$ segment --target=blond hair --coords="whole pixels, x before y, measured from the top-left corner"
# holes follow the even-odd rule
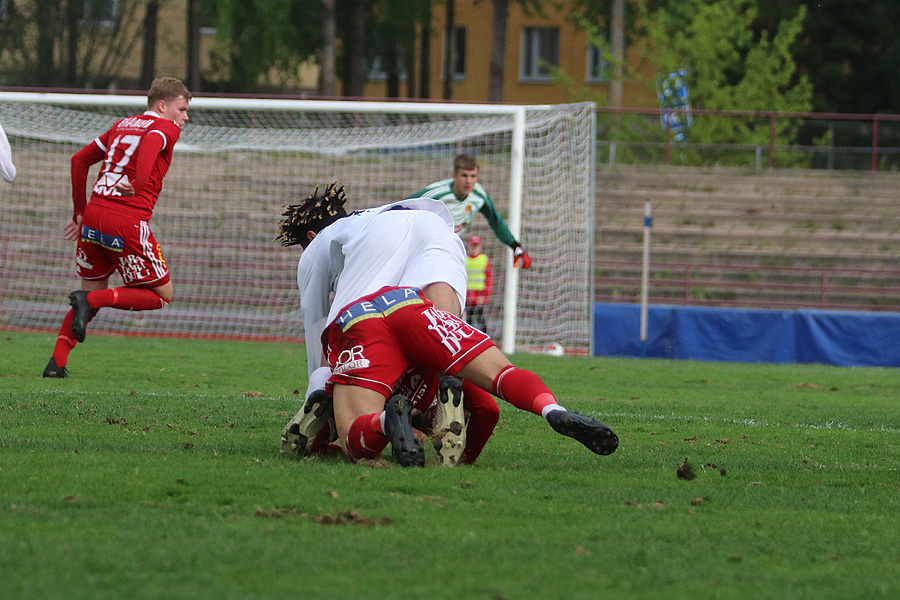
[[[148,93],[148,107],[153,109],[158,102],[162,100],[168,103],[182,95],[188,102],[192,98],[191,94],[183,82],[176,78],[172,77],[161,77],[153,80],[152,84]]]

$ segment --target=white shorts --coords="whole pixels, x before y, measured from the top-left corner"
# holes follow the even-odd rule
[[[371,292],[373,283],[377,283],[376,288],[386,285],[422,288],[434,283],[445,283],[451,286],[457,294],[461,307],[465,305],[467,278],[465,263],[465,249],[461,240],[436,213],[420,210],[387,210],[375,216],[364,230],[349,243],[344,246],[345,264],[337,286],[340,292],[333,300],[333,307],[342,307]]]

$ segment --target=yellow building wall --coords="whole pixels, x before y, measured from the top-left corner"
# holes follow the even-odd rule
[[[504,102],[518,104],[541,104],[560,103],[590,99],[606,104],[610,83],[590,83],[586,82],[588,35],[567,18],[569,2],[559,9],[545,9],[546,18],[536,13],[526,15],[517,2],[510,2],[509,8],[505,57]],[[488,101],[489,75],[493,14],[491,2],[471,0],[456,0],[454,25],[466,28],[465,78],[454,82],[452,100],[472,102]],[[558,27],[560,31],[560,68],[571,81],[573,90],[569,90],[564,82],[520,81],[521,38],[524,27]],[[631,54],[626,49],[626,63],[638,76],[626,79],[623,91],[623,106],[656,106],[657,100],[654,89],[648,88],[646,81],[655,81],[649,65],[641,65],[639,56]],[[432,31],[430,53],[430,99],[441,99],[443,94],[442,68],[446,9],[443,4],[435,3],[432,18]],[[386,97],[386,85],[383,81],[366,83],[366,97]],[[408,87],[401,82],[401,94],[406,94]]]
[[[558,10],[548,5],[546,18],[534,13],[526,16],[517,2],[509,2],[504,89],[504,102],[520,104],[560,103],[588,99],[606,103],[610,83],[586,83],[588,37],[567,19],[569,2]],[[452,100],[472,102],[488,101],[488,78],[491,46],[492,4],[484,0],[456,0],[455,25],[466,28],[465,77],[454,82]],[[570,91],[563,82],[519,80],[522,28],[557,26],[560,31],[560,67],[571,80],[574,89]],[[172,76],[184,79],[187,73],[186,0],[169,0],[160,3],[154,76]],[[143,2],[124,2],[120,30],[135,41],[128,51],[106,74],[117,89],[136,89],[139,84],[142,57],[145,10]],[[441,99],[443,92],[442,71],[445,7],[444,3],[434,2],[430,55],[430,99]],[[656,80],[645,67],[642,76],[626,79],[623,96],[624,106],[656,106],[656,94],[643,82]],[[312,60],[300,66],[290,86],[299,92],[314,93],[319,69]],[[213,71],[211,52],[215,44],[215,35],[207,31],[201,34],[200,71],[205,79],[219,79]],[[365,97],[382,98],[387,96],[386,81],[366,83]],[[85,31],[85,35],[104,40],[111,32],[102,28]],[[639,70],[639,57],[625,52],[630,69]],[[401,82],[400,93],[406,95],[409,89],[407,82]],[[414,73],[417,79],[421,70],[417,64]],[[130,11],[123,10],[126,3],[135,9]],[[34,0],[23,0],[26,4]]]
[[[120,4],[119,22],[115,29],[104,26],[86,26],[82,28],[79,43],[79,52],[81,59],[93,44],[94,77],[87,83],[96,88],[107,88],[122,90],[139,90],[143,56],[143,29],[146,16],[146,4],[141,0],[123,0]],[[187,76],[187,0],[166,0],[159,3],[157,29],[154,76],[172,76],[184,80]],[[227,73],[218,78],[213,68],[211,53],[216,41],[214,30],[200,29],[199,69],[203,77],[212,80],[227,78]],[[318,70],[312,60],[299,66],[293,81],[298,82],[301,89],[307,91],[315,89]],[[118,48],[125,47],[125,52],[116,55],[104,71],[96,64],[111,43]],[[58,41],[55,47],[56,69],[63,69],[68,58],[65,54],[66,48]],[[34,11],[34,0],[20,0],[18,6],[26,15]],[[37,31],[33,25],[24,34],[31,46],[36,43]],[[0,57],[0,75],[14,57],[7,53]]]
[[[154,77],[168,76],[185,79],[187,75],[187,0],[169,0],[161,3],[158,11],[157,40]],[[117,74],[123,82],[138,82],[140,77],[143,47],[143,37],[141,32],[138,41],[123,62]],[[213,75],[210,57],[215,40],[214,33],[200,33],[199,69],[203,76],[208,77]],[[134,15],[138,22],[138,27],[142,27],[146,13],[142,8]],[[133,27],[134,24],[121,23],[123,27]]]

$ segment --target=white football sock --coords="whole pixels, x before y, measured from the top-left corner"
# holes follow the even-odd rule
[[[558,404],[551,404],[544,407],[541,412],[542,417],[546,418],[549,413],[553,411],[560,410],[566,411],[565,408]]]

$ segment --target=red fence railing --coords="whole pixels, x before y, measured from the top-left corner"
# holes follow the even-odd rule
[[[656,304],[711,306],[737,306],[749,308],[816,308],[836,310],[900,311],[900,270],[839,268],[835,267],[796,267],[674,263],[659,263],[651,266],[649,274],[649,303]],[[595,301],[635,303],[640,301],[642,263],[629,261],[595,260]]]
[[[900,164],[900,114],[817,113],[694,109],[690,112],[695,129],[705,120],[727,119],[741,124],[741,131],[756,130],[753,142],[714,136],[699,144],[688,128],[685,141],[674,141],[670,127],[663,127],[660,108],[623,108],[597,107],[601,122],[598,137],[599,144],[610,148],[609,160],[613,162],[622,158],[616,156],[615,148],[657,150],[649,156],[626,158],[625,162],[644,162],[670,165],[678,161],[678,149],[695,151],[699,155],[688,159],[690,164],[708,164],[717,162],[717,158],[738,152],[750,152],[756,167],[791,166],[778,162],[795,163],[800,162],[802,167],[843,169],[865,169],[874,171],[893,168]],[[619,117],[642,117],[653,126],[637,131],[633,128],[620,129]],[[616,116],[611,125],[603,122],[604,115]],[[845,159],[836,161],[836,155]]]

